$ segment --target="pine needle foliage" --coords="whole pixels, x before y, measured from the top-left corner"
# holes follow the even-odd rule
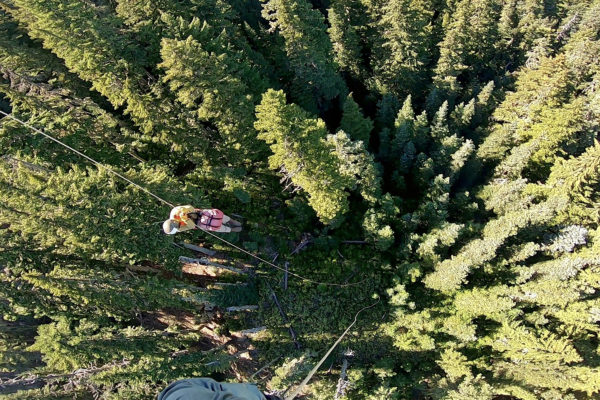
[[[229,275],[216,285],[213,277],[194,278],[177,259],[186,253],[160,230],[170,209],[136,188],[8,118],[0,118],[0,364],[4,398],[57,399],[72,398],[149,399],[172,380],[203,375],[226,379],[254,373],[230,365],[233,357],[207,337],[206,323],[216,323],[214,334],[266,325],[268,330],[253,341],[262,366],[285,353],[271,365],[273,377],[266,388],[288,386],[353,320],[355,311],[380,298],[341,345],[353,351],[331,356],[331,373],[318,373],[305,392],[313,399],[334,399],[338,368],[347,360],[347,399],[592,399],[600,397],[599,347],[600,215],[600,1],[470,0],[181,0],[15,0],[0,2],[0,109],[51,134],[172,203],[218,208],[243,220],[244,232],[226,237],[240,247],[287,265],[292,272],[283,286],[281,272],[259,263],[248,282]],[[250,264],[247,255],[195,230],[176,237],[213,247],[237,263]],[[211,312],[211,307],[259,304],[258,311],[242,316]],[[282,320],[274,294],[288,317]]]

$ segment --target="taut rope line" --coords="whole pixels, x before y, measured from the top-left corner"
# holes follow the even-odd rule
[[[145,192],[156,199],[162,203],[171,207],[174,207],[174,205],[151,192],[147,189],[132,181],[126,177],[119,173],[105,166],[83,153],[79,151],[57,139],[47,134],[41,130],[17,118],[12,115],[0,110],[0,114],[2,114],[27,127],[49,139],[57,143],[82,157],[86,159],[94,164],[98,167],[103,169],[128,182],[130,184],[136,187]]]
[[[12,115],[0,110],[0,114],[1,114],[13,120],[55,142],[82,157],[91,162],[99,168],[101,168],[111,173],[146,193],[165,205],[173,208],[175,205],[167,201],[119,173],[109,168],[78,150],[68,145],[39,129],[17,118]],[[252,257],[277,269],[285,272],[285,269],[274,264],[230,242],[225,239],[218,236],[209,231],[203,230],[202,231]],[[309,279],[287,270],[288,274],[314,284],[341,287],[355,286],[360,284],[363,282],[343,284],[320,282]]]
[[[265,263],[277,269],[308,282],[315,284],[343,287],[354,286],[361,284],[363,282],[352,283],[346,284],[328,283],[315,281],[308,278],[306,278],[283,268],[258,256],[257,256],[238,246],[230,242],[225,239],[218,236],[209,231],[202,231],[224,242],[240,251],[241,251],[255,258],[260,261]]]
[[[373,307],[381,301],[379,299],[374,303],[361,309],[356,313],[353,321],[336,341],[329,349],[325,355],[321,359],[313,368],[306,377],[291,395],[286,396],[284,400],[293,400],[299,394],[319,368],[335,348],[342,340],[354,325],[357,321],[358,316],[361,312],[365,310]]]

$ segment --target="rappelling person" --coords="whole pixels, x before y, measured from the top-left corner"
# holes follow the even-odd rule
[[[238,232],[242,231],[241,223],[224,214],[221,210],[215,209],[197,209],[190,205],[177,206],[172,209],[170,214],[170,218],[163,222],[163,229],[166,234],[173,234],[197,228],[208,231],[223,233]]]
[[[157,400],[282,400],[278,396],[262,393],[255,385],[238,383],[221,383],[209,378],[194,378],[180,380],[172,383],[163,390],[158,396]]]

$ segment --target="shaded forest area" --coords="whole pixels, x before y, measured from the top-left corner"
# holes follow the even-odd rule
[[[284,390],[300,381],[361,308],[380,299],[365,315],[304,391],[309,399],[580,400],[600,397],[600,0],[0,0],[0,109],[51,134],[173,203],[215,208],[242,216],[245,230],[226,239],[319,284],[285,274],[199,231],[166,237],[160,227],[170,208],[5,116],[0,123],[0,399],[151,399],[172,380],[202,376],[256,382],[261,389]],[[199,258],[182,245],[183,241],[215,250],[211,263],[229,266],[228,273],[179,261],[180,256]],[[344,359],[348,365],[346,382],[336,387]],[[261,326],[268,329],[248,337],[240,331]],[[242,312],[230,311],[229,306],[259,305]]]

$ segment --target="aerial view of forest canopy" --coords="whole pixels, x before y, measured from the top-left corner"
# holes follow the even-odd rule
[[[152,399],[173,380],[210,376],[218,381],[250,383],[283,397],[292,393],[361,310],[353,327],[301,391],[301,398],[320,400],[582,400],[600,398],[600,0],[0,0],[0,399]],[[174,204],[221,210],[242,223],[242,232],[208,234],[199,228],[166,236],[162,227]]]

